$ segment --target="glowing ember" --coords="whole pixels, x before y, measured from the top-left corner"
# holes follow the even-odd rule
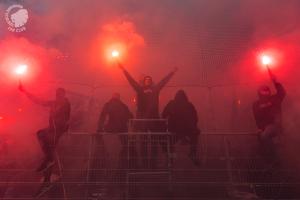
[[[263,64],[266,65],[272,64],[271,63],[272,61],[270,57],[266,55],[263,55],[261,59]]]
[[[119,51],[115,50],[113,51],[112,51],[111,55],[113,56],[111,57],[115,57],[113,58],[119,57],[120,54]]]
[[[26,66],[28,65],[22,64],[20,65],[15,69],[15,73],[19,75],[25,74],[27,70],[28,67]]]

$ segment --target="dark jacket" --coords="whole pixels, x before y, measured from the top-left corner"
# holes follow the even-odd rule
[[[49,124],[50,129],[54,129],[60,131],[67,131],[70,117],[71,107],[69,100],[66,97],[63,102],[51,101],[49,101],[45,104],[44,105],[51,108],[50,109]]]
[[[275,82],[274,83],[276,90],[277,91],[275,95],[271,95],[268,99],[260,99],[253,103],[253,111],[256,123],[258,128],[263,130],[267,127],[266,126],[271,124],[276,123],[281,126],[281,105],[284,98],[286,94],[285,90],[282,85],[278,82],[273,81]]]
[[[164,109],[162,113],[162,117],[168,119],[168,127],[169,131],[178,134],[183,135],[181,134],[188,135],[199,134],[200,132],[197,125],[198,121],[198,117],[197,112],[194,106],[191,102],[189,102],[183,91],[181,92],[179,91],[176,95],[175,99],[170,101]]]
[[[124,103],[117,99],[111,99],[110,101],[105,104],[101,112],[98,125],[98,131],[101,132],[101,131],[112,132],[116,133],[119,132],[127,132],[128,130],[128,120],[133,117],[132,113],[130,112],[128,108]]]
[[[172,77],[174,74],[174,72],[170,73],[157,84],[150,87],[146,87],[141,85],[135,80],[133,78],[128,72],[124,70],[124,72],[125,76],[130,84],[136,92],[137,94],[137,118],[149,119],[154,118],[159,118],[159,95],[161,90],[168,82]]]

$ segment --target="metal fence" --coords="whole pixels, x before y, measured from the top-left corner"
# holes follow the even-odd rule
[[[63,137],[57,150],[57,156],[58,164],[55,170],[57,180],[54,185],[41,199],[151,199],[219,199],[246,198],[285,199],[300,198],[297,190],[299,183],[294,170],[289,168],[271,169],[258,154],[258,145],[256,133],[237,132],[233,133],[225,132],[207,132],[200,135],[199,139],[197,156],[199,163],[195,164],[189,156],[189,143],[185,141],[172,142],[172,135],[167,132],[135,132],[115,134],[103,133],[104,134],[72,132]],[[32,199],[40,184],[40,175],[33,171],[34,166],[20,169],[16,166],[7,166],[1,168],[0,196],[4,199]]]

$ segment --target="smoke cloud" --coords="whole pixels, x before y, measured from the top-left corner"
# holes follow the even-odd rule
[[[85,110],[88,111],[89,102],[96,101],[97,105],[92,121],[96,121],[101,107],[110,97],[113,92],[120,91],[123,100],[134,110],[132,100],[134,93],[128,86],[123,76],[114,63],[107,60],[107,54],[114,48],[120,48],[123,54],[123,63],[136,78],[144,74],[153,76],[156,82],[177,65],[179,71],[170,83],[171,87],[164,89],[161,98],[161,106],[165,105],[173,96],[178,88],[184,88],[198,111],[201,130],[241,130],[252,131],[256,129],[253,119],[251,107],[256,97],[256,88],[262,83],[270,84],[267,76],[261,69],[257,60],[258,53],[267,50],[278,50],[280,61],[274,71],[288,91],[288,96],[284,103],[284,118],[287,134],[291,138],[300,140],[296,133],[299,126],[300,92],[297,83],[300,73],[299,64],[300,26],[298,22],[300,2],[296,0],[220,0],[192,0],[180,1],[168,0],[164,1],[158,0],[145,1],[133,0],[113,0],[109,1],[89,0],[62,0],[58,1],[48,0],[31,0],[17,1],[1,0],[0,11],[2,17],[10,4],[21,3],[28,11],[29,17],[25,32],[13,33],[7,30],[7,25],[4,19],[0,20],[0,87],[2,95],[6,97],[0,99],[0,114],[13,117],[10,133],[18,137],[21,144],[26,145],[25,140],[29,135],[34,142],[34,131],[47,122],[47,111],[32,104],[16,90],[18,80],[10,74],[9,65],[19,59],[31,63],[33,72],[23,80],[30,90],[45,98],[52,98],[55,87],[60,86],[66,87],[74,100],[82,98],[85,102]],[[26,133],[20,132],[20,127],[15,125],[22,121]],[[21,105],[23,110],[21,115],[17,110]],[[91,123],[91,129],[95,129],[95,123]]]

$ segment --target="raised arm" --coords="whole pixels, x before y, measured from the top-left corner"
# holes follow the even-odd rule
[[[158,89],[161,90],[170,80],[176,72],[177,70],[177,68],[175,68],[175,69],[162,79],[157,85]]]
[[[273,82],[277,92],[276,95],[280,100],[281,101],[283,100],[286,95],[286,92],[282,84],[276,81]]]
[[[39,98],[30,93],[26,90],[25,89],[21,83],[19,85],[19,90],[25,94],[30,100],[37,104],[48,107],[49,106],[51,106],[51,101],[47,101]]]
[[[268,67],[268,70],[270,78],[272,81],[275,87],[276,91],[277,91],[276,96],[282,101],[286,95],[286,92],[282,84],[278,81],[276,77]]]
[[[140,85],[139,84],[129,73],[124,67],[122,64],[118,63],[119,68],[122,70],[125,76],[129,83],[133,88],[134,90],[138,91],[140,89]]]

